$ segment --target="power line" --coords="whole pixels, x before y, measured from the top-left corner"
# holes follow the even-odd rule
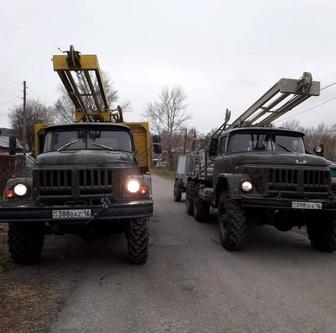
[[[320,81],[324,81],[329,78],[335,75],[336,73],[336,72],[333,72],[333,73],[326,76],[320,79]]]
[[[315,74],[323,71],[329,67],[335,64],[336,60],[334,60],[330,62],[328,63],[324,63],[326,64],[322,65],[318,68],[315,68],[317,69],[313,71]],[[334,59],[334,57],[332,58]]]
[[[23,81],[23,119],[22,138],[23,143],[22,141],[23,153],[25,159],[26,157],[26,152],[27,136],[26,138],[27,132],[27,123],[26,104],[26,81]]]
[[[21,98],[19,96],[15,96],[15,97],[11,99],[0,103],[0,105],[2,105],[7,104],[16,99]]]
[[[0,79],[2,80],[6,80],[8,84],[9,83],[13,85],[18,85],[22,83],[18,80],[3,74],[3,73],[0,72]]]
[[[328,103],[334,100],[336,100],[336,96],[332,98],[321,103],[311,107],[305,110],[303,110],[292,115],[286,118],[282,119],[281,118],[281,121],[283,121],[293,118],[293,117],[306,112],[311,110]],[[278,121],[274,121],[276,122],[279,122],[280,120],[276,120]]]
[[[320,89],[321,91],[326,89],[336,84],[336,81]]]

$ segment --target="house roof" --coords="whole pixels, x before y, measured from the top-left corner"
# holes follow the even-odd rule
[[[0,147],[5,148],[9,148],[9,137],[4,136],[0,136]]]
[[[7,136],[0,135],[0,147],[3,148],[9,148],[9,137]],[[22,145],[17,142],[17,148],[22,148]]]
[[[10,137],[10,136],[14,135],[14,131],[12,129],[1,127],[0,130],[0,136]]]

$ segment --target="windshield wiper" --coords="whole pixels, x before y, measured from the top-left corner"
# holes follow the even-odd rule
[[[277,146],[283,149],[288,152],[296,152],[287,147],[277,143],[275,143],[276,145]]]
[[[117,150],[113,148],[102,144],[92,143],[91,142],[92,145],[107,149],[113,151]]]
[[[58,147],[57,151],[61,151],[67,147],[79,141],[79,139],[75,140],[74,140],[65,144],[59,148]]]
[[[113,151],[118,151],[127,152],[131,153],[131,151],[122,149],[116,149],[102,144],[92,143],[90,144],[103,148]]]

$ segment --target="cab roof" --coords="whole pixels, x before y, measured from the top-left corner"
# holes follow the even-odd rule
[[[46,130],[57,129],[69,129],[84,128],[82,127],[89,128],[97,128],[97,127],[101,128],[123,130],[130,131],[130,129],[128,126],[114,123],[97,123],[99,122],[89,123],[81,122],[81,123],[61,124],[51,125],[46,128]]]
[[[252,126],[254,127],[241,127],[233,128],[226,130],[221,133],[221,135],[229,134],[237,132],[249,132],[247,133],[255,132],[281,134],[285,134],[297,136],[304,136],[303,132],[296,131],[284,128],[264,127],[256,127]]]

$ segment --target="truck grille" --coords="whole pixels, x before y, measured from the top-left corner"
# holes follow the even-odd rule
[[[310,197],[327,196],[329,192],[330,182],[330,171],[325,169],[318,169],[272,168],[261,168],[254,167],[248,168],[247,172],[256,183],[256,188],[259,193],[263,193],[270,196],[293,197]]]
[[[37,197],[42,201],[63,202],[71,200],[80,200],[90,198],[100,198],[102,194],[107,194],[112,195],[113,174],[111,169],[99,168],[93,169],[76,169],[36,170],[34,173],[34,180]]]
[[[80,194],[101,193],[108,191],[111,193],[112,181],[112,170],[104,169],[83,169],[78,171],[78,180],[79,190]]]
[[[38,188],[37,189],[40,195],[48,195],[52,194],[57,195],[71,195],[72,192],[73,180],[72,170],[38,170],[35,176],[37,180],[37,184]]]

